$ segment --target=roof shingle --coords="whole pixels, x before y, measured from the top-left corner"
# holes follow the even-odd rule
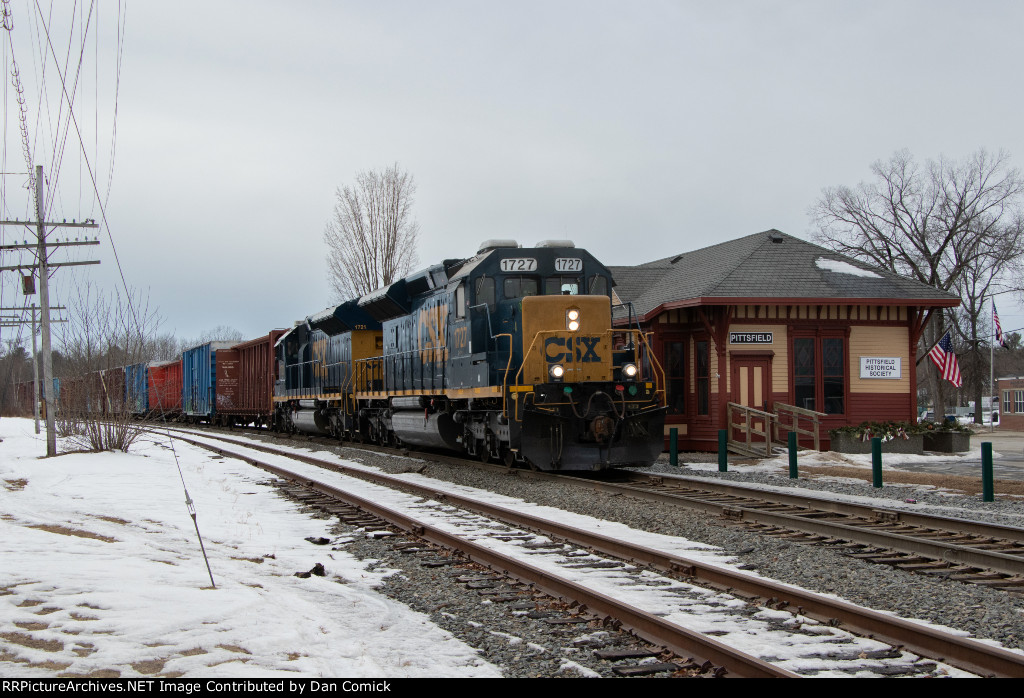
[[[958,297],[772,229],[690,252],[630,267],[610,266],[616,285],[616,292],[623,302],[633,302],[635,313],[646,319],[653,311],[666,304],[699,299],[706,303],[715,299],[727,302],[729,298],[828,299],[902,299],[924,305],[947,306],[958,304]]]

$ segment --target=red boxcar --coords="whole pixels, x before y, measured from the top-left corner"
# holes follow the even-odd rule
[[[216,402],[216,413],[220,421],[227,423],[254,423],[258,426],[269,423],[273,412],[273,389],[276,372],[274,344],[286,330],[277,329],[262,337],[235,345],[228,350],[222,350],[217,353]]]
[[[149,366],[148,377],[149,410],[158,416],[162,414],[168,416],[180,414],[182,403],[182,364],[180,359],[170,362],[153,364]]]

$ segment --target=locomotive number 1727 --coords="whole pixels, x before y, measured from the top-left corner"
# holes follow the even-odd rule
[[[536,258],[506,258],[501,260],[500,264],[502,272],[532,272],[537,270],[538,264]]]

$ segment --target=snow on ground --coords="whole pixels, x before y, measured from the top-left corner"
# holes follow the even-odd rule
[[[32,677],[117,671],[124,677],[158,674],[211,677],[339,676],[358,677],[455,676],[498,676],[498,670],[424,617],[373,592],[387,572],[373,571],[343,552],[312,545],[303,539],[327,535],[326,522],[309,518],[263,482],[267,475],[251,466],[177,442],[173,454],[165,437],[140,441],[132,454],[78,454],[40,460],[45,445],[28,420],[0,420],[0,555],[0,619],[7,630],[0,632],[0,674]],[[807,646],[773,637],[764,627],[740,625],[726,613],[733,600],[695,587],[680,598],[691,586],[666,579],[660,592],[614,569],[591,573],[586,582],[607,585],[606,593],[627,596],[639,606],[655,603],[668,619],[699,630],[715,630],[751,653],[761,654],[766,636],[776,640],[771,653],[791,662],[802,663]],[[733,566],[733,560],[719,549],[677,537],[663,536],[446,482],[451,491],[635,542],[710,564]],[[451,507],[263,453],[259,458],[283,465],[455,531],[475,522]],[[217,587],[211,589],[182,490],[182,478],[193,500]],[[325,564],[327,577],[296,578],[293,573],[309,570],[317,561]],[[808,659],[816,669],[828,671],[830,662]],[[550,561],[552,573],[567,574],[555,559]],[[413,481],[428,479],[410,472],[403,477]]]
[[[773,656],[789,669],[812,669],[825,673],[838,669],[839,663],[803,655],[814,645],[835,642],[835,635],[843,635],[842,642],[871,642],[831,629],[817,639],[782,637],[764,625],[748,625],[725,613],[731,606],[742,607],[745,603],[734,598],[648,572],[640,573],[647,581],[637,586],[632,576],[615,569],[567,570],[559,552],[548,556],[533,549],[520,558],[520,562],[541,567],[549,574],[578,582],[657,614],[684,627],[700,632],[712,631],[723,636],[720,640],[756,656]],[[622,524],[541,505],[496,493],[432,479],[416,473],[404,473],[393,477],[433,487],[477,501],[526,512],[533,516],[588,530],[704,564],[727,568],[743,576],[762,577],[758,572],[740,569],[735,558],[717,547],[679,537],[637,530]],[[493,528],[486,518],[460,512],[455,507],[435,502],[275,455],[245,450],[243,445],[247,438],[230,439],[238,444],[227,449],[289,469],[368,499],[448,531],[473,538]],[[351,469],[379,472],[377,468],[357,463],[334,454],[317,451],[317,458],[337,462]],[[500,552],[514,556],[520,543],[488,539],[487,544]],[[277,450],[308,454],[308,447],[274,444]],[[201,442],[224,444],[199,433],[192,433],[189,437]],[[942,630],[950,630],[919,619],[907,618],[912,622]],[[680,601],[679,592],[702,597],[697,601]],[[952,675],[964,675],[951,667],[945,668]],[[667,584],[660,591],[647,585]],[[877,642],[864,651],[884,647]],[[815,624],[802,617],[799,622]],[[762,621],[773,612],[765,611]],[[790,617],[787,611],[778,617]]]
[[[499,676],[499,671],[479,658],[475,651],[419,614],[373,591],[387,572],[367,570],[364,562],[304,541],[327,534],[326,522],[309,518],[262,481],[265,475],[249,466],[179,445],[176,457],[194,504],[217,588],[211,588],[174,456],[166,446],[141,441],[132,453],[75,454],[41,460],[46,438],[33,434],[32,420],[4,419],[0,421],[0,647],[0,676],[88,675],[217,677],[342,676],[350,677]],[[318,561],[326,565],[326,577],[297,578],[294,573],[311,569]]]

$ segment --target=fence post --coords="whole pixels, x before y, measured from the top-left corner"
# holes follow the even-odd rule
[[[993,462],[992,449],[992,442],[982,442],[982,466],[983,502],[994,502]]]
[[[718,466],[719,472],[727,472],[727,437],[728,431],[724,429],[720,429],[718,433]]]
[[[871,441],[872,455],[873,487],[878,488],[882,488],[882,468],[881,441],[881,437],[873,437]]]
[[[797,451],[797,433],[791,430],[788,435],[789,463],[789,475],[790,479],[798,479]]]

